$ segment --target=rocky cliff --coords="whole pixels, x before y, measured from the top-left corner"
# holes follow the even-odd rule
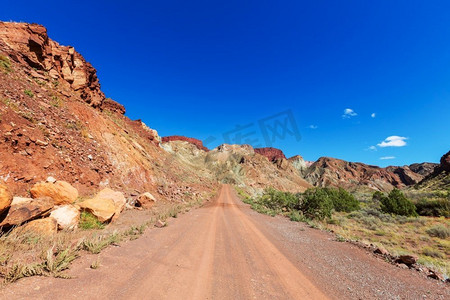
[[[267,157],[268,160],[273,162],[277,160],[283,159],[287,159],[282,151],[282,150],[276,148],[270,147],[266,147],[264,148],[255,148],[254,151],[259,154],[263,156]]]
[[[165,143],[173,141],[184,141],[190,143],[194,145],[199,149],[207,152],[210,150],[204,146],[202,141],[194,138],[192,138],[181,136],[175,135],[173,136],[167,136],[162,138],[162,142]]]
[[[27,195],[27,191],[37,182],[45,180],[48,176],[67,181],[78,189],[82,196],[92,194],[104,187],[110,187],[123,192],[127,195],[135,195],[140,192],[149,191],[163,199],[183,202],[185,186],[189,185],[192,190],[188,195],[198,197],[198,193],[211,190],[215,185],[215,180],[199,173],[195,168],[176,159],[159,146],[160,139],[156,131],[148,127],[141,120],[133,121],[123,115],[125,111],[123,106],[104,96],[95,69],[73,47],[60,45],[48,37],[46,29],[42,26],[34,24],[0,22],[0,183],[4,183],[14,195]]]
[[[433,191],[440,190],[450,190],[450,150],[440,158],[440,164],[435,167],[432,173],[426,176],[420,183],[415,186],[416,189],[423,190]]]
[[[383,191],[389,191],[394,188],[402,188],[406,186],[416,184],[422,180],[423,176],[412,171],[408,166],[400,167],[392,167],[382,168],[361,163],[348,162],[343,160],[325,157],[321,157],[315,162],[303,173],[306,180],[316,186],[332,186],[336,187],[340,186],[352,190],[360,188],[366,188]]]

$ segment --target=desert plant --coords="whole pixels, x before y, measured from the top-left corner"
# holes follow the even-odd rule
[[[444,199],[428,200],[425,198],[423,198],[416,203],[417,213],[422,216],[440,217],[444,217],[449,218],[450,216],[450,198]]]
[[[381,203],[381,208],[383,212],[399,215],[408,216],[417,216],[416,209],[415,205],[408,199],[405,196],[401,191],[397,189],[393,189],[386,198],[386,196],[381,197],[380,201]]]
[[[430,247],[425,247],[424,249],[423,247],[422,253],[427,256],[435,258],[441,258],[441,259],[445,257],[444,254]]]
[[[0,67],[7,73],[12,72],[11,63],[8,57],[3,55],[0,55]]]
[[[74,260],[78,257],[78,249],[69,247],[63,250],[58,251],[54,254],[54,245],[52,248],[48,249],[44,257],[44,261],[42,264],[44,270],[54,275],[57,275],[61,272],[69,268],[70,264]]]
[[[331,200],[329,195],[326,190],[319,188],[312,188],[305,191],[302,195],[302,200],[301,204],[300,209],[306,217],[313,219],[317,219],[322,220],[326,218],[330,218],[333,207],[333,204]]]
[[[351,194],[344,189],[340,188],[336,190],[334,189],[325,189],[325,190],[329,195],[332,202],[335,210],[341,212],[349,212],[357,210],[360,208],[360,204],[358,200]]]
[[[103,236],[96,236],[92,238],[88,239],[85,239],[82,243],[82,249],[94,254],[98,254],[99,253],[108,246],[112,244],[116,243],[120,241],[120,236],[116,233],[112,233],[114,234]]]
[[[81,213],[79,225],[80,228],[85,230],[92,229],[103,229],[105,225],[97,219],[94,215],[89,212],[85,211],[84,211]]]
[[[29,89],[25,89],[24,92],[27,96],[32,97],[30,98],[34,97],[34,93],[30,90]]]
[[[427,234],[431,235],[429,236],[437,237],[442,239],[446,239],[450,237],[450,228],[443,225],[436,225],[426,230]]]

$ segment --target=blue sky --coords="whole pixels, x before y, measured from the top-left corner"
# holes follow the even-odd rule
[[[143,120],[163,136],[177,134],[195,137],[209,142],[208,148],[222,143],[237,126],[249,126],[241,134],[248,134],[254,145],[268,145],[261,132],[274,124],[261,127],[259,122],[282,112],[280,123],[292,129],[273,141],[272,146],[280,148],[289,156],[299,154],[310,160],[326,156],[384,166],[426,161],[437,162],[442,154],[450,150],[450,18],[450,1],[169,1],[80,1],[65,7],[60,1],[38,1],[3,0],[0,19],[40,23],[47,27],[50,37],[64,45],[71,45],[96,67],[105,94],[125,105],[130,118]],[[293,120],[282,116],[292,116],[299,130],[292,131]],[[296,131],[302,136],[289,135]]]

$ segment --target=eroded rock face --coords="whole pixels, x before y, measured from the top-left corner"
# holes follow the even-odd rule
[[[2,214],[11,204],[12,200],[12,196],[8,190],[9,189],[5,186],[7,185],[0,184],[0,214]]]
[[[438,165],[439,167],[439,164],[433,163],[417,163],[409,165],[410,170],[425,177],[431,174]]]
[[[423,178],[423,176],[412,171],[407,167],[390,167],[384,168],[368,165],[361,163],[348,162],[343,160],[325,157],[322,157],[311,165],[304,174],[306,180],[314,185],[323,187],[327,186],[342,187],[352,189],[359,187],[369,187],[367,188],[383,191],[391,191],[394,187],[399,188],[420,182]]]
[[[41,182],[36,184],[31,188],[30,192],[33,198],[49,197],[53,199],[55,205],[71,204],[75,202],[79,195],[77,189],[72,186],[67,182],[63,181],[56,181],[55,183],[49,182]]]
[[[264,156],[268,158],[269,161],[274,162],[277,160],[283,159],[287,159],[286,158],[283,152],[279,149],[271,147],[267,147],[263,148],[256,148],[254,149],[255,153],[257,153]]]
[[[450,151],[441,157],[440,164],[440,168],[445,171],[450,172]]]
[[[96,74],[96,70],[72,47],[68,46],[62,46],[48,37],[46,28],[40,25],[36,24],[5,22],[0,22],[0,37],[8,46],[16,51],[12,56],[13,59],[20,62],[25,62],[35,70],[47,72],[55,81],[62,80],[70,85],[73,90],[77,91],[84,101],[95,107],[101,107],[105,99],[104,93],[100,90],[100,84]]]
[[[194,145],[199,149],[207,152],[210,150],[204,146],[203,147],[203,142],[199,140],[198,139],[174,135],[176,136],[167,136],[162,138],[162,142],[164,143],[172,141],[185,141],[190,143]]]

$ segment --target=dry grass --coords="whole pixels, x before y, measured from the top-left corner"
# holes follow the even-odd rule
[[[391,254],[396,255],[411,253],[415,254],[419,256],[419,263],[436,270],[440,271],[448,278],[450,274],[450,242],[446,235],[450,228],[450,220],[443,218],[422,217],[412,218],[397,216],[386,215],[375,211],[365,210],[351,213],[341,213],[333,215],[333,221],[326,224],[325,228],[333,231],[339,236],[345,239],[353,240],[357,240],[382,246],[388,250]]]
[[[70,278],[65,272],[74,260],[85,252],[97,254],[109,246],[136,239],[143,234],[148,227],[152,227],[158,219],[165,221],[169,218],[175,218],[181,213],[202,205],[203,201],[199,199],[191,202],[181,204],[167,204],[157,208],[147,220],[120,230],[111,228],[111,225],[100,227],[88,216],[83,221],[88,229],[81,229],[74,231],[62,231],[53,236],[38,236],[28,232],[23,232],[20,227],[0,235],[0,285],[10,283],[25,277],[36,276],[52,276],[62,278]],[[92,270],[97,268],[101,265],[98,261],[91,264]]]

